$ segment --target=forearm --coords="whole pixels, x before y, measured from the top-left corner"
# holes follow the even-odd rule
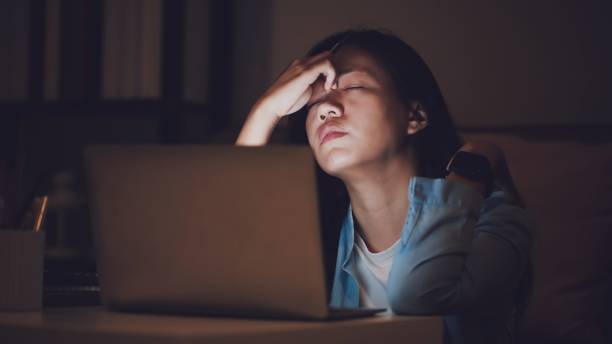
[[[418,178],[412,181],[410,186],[411,216],[414,222],[409,224],[409,234],[395,258],[389,277],[388,286],[389,302],[394,312],[402,314],[437,314],[446,313],[464,299],[460,294],[465,291],[460,288],[465,259],[470,250],[475,224],[478,219],[478,210],[482,202],[482,196],[465,183],[439,179]]]
[[[467,185],[440,180],[428,180],[422,179],[412,195],[416,202],[413,211],[417,218],[395,260],[389,279],[388,291],[391,306],[396,313],[407,314],[450,314],[466,309],[493,307],[509,300],[523,270],[530,245],[530,238],[524,211],[501,198],[489,199],[483,208],[485,212],[480,215],[482,198]]]
[[[483,232],[478,232],[470,248],[464,251],[460,249],[429,256],[415,257],[411,259],[406,258],[405,264],[408,260],[412,260],[412,271],[408,273],[400,273],[400,282],[392,286],[396,289],[391,292],[390,303],[394,311],[399,314],[453,314],[460,313],[466,310],[477,310],[496,309],[499,305],[507,304],[519,282],[523,267],[512,245],[496,236]]]
[[[267,144],[273,131],[279,120],[279,117],[268,111],[263,106],[256,104],[247,117],[240,132],[235,144],[241,146],[262,146]]]

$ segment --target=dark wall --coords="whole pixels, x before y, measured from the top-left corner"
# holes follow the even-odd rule
[[[609,17],[612,7],[609,1],[599,0],[484,1],[480,0],[461,1],[395,0],[341,0],[335,1],[315,0],[304,2],[269,0],[262,4],[263,17],[253,14],[251,26],[242,28],[238,38],[245,37],[267,48],[257,49],[244,43],[236,56],[241,69],[262,68],[266,71],[265,79],[258,74],[240,74],[245,80],[234,89],[237,99],[235,116],[237,124],[244,118],[252,102],[291,60],[302,55],[314,42],[335,31],[357,26],[388,28],[415,47],[430,65],[458,123],[465,126],[483,126],[549,124],[583,124],[612,123],[612,104],[607,97],[612,91],[612,41],[609,37],[612,27]]]

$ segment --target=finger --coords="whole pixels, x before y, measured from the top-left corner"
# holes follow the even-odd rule
[[[292,60],[292,61],[287,68],[289,68],[295,66],[300,63],[300,59],[296,59],[298,58]]]
[[[321,66],[321,70],[320,74],[324,76],[325,79],[324,88],[326,92],[330,92],[335,81],[336,77],[336,73],[335,69],[329,60],[326,60]]]
[[[289,77],[287,73],[289,71],[294,67],[298,66],[301,62],[301,60],[296,58],[297,59],[293,59],[287,67],[280,73],[276,79],[276,81],[280,81],[288,78]]]
[[[331,72],[328,74],[324,74],[325,78],[326,78],[324,86],[326,92],[330,92],[335,82],[335,70],[331,69]]]
[[[307,58],[302,61],[302,65],[306,68],[307,68],[322,61],[323,60],[327,60],[331,56],[331,52],[327,51],[325,51]]]
[[[325,82],[323,85],[325,91],[329,92],[334,81],[336,76],[336,72],[334,67],[331,62],[327,59],[320,61],[305,68],[305,74],[308,85],[313,85],[321,76]]]
[[[312,56],[305,59],[305,64],[308,64],[319,61],[319,60],[327,58],[331,55],[331,51],[327,51],[324,51]]]

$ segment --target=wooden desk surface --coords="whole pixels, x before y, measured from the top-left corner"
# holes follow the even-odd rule
[[[111,312],[102,307],[76,307],[61,309],[47,309],[40,311],[18,312],[0,312],[0,343],[6,344],[19,343],[81,343],[86,344],[109,343],[115,344],[160,343],[281,343],[285,344],[314,343],[318,344],[329,343],[424,343],[441,344],[443,334],[441,317],[413,317],[381,315],[369,318],[322,322],[220,318],[188,316],[150,315]]]

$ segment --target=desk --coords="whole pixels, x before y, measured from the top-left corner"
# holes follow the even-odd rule
[[[381,315],[369,318],[323,322],[243,319],[184,316],[134,314],[111,312],[102,307],[77,307],[60,309],[45,309],[41,311],[17,312],[0,312],[0,344],[25,343],[66,343],[93,344],[104,343],[119,344],[128,343],[132,344],[145,343],[157,344],[170,343],[224,343],[278,343],[289,344],[312,343],[320,344],[329,343],[383,343],[387,344],[400,343],[424,343],[441,344],[443,334],[441,317],[414,317]]]

